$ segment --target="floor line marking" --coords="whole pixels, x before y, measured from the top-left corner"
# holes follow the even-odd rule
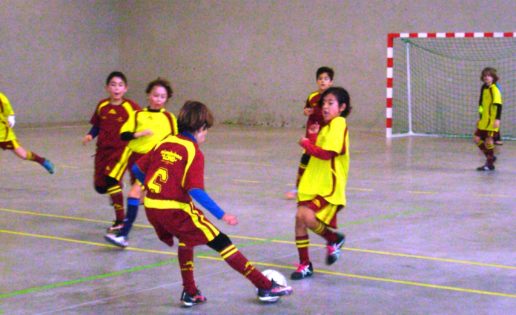
[[[420,255],[383,251],[357,248],[345,247],[344,246],[343,251],[349,251],[374,254],[408,258],[443,262],[468,265],[516,270],[516,266],[505,265],[492,263],[487,263],[449,258],[443,258]],[[77,217],[50,214],[46,214],[30,211],[0,208],[0,211],[10,212],[14,213],[47,217],[53,217],[79,221],[102,223],[111,223],[110,221],[90,219]],[[228,235],[233,238],[255,241],[262,243],[268,242],[275,243],[292,245],[296,242],[286,240],[256,237],[236,235],[232,235]],[[152,225],[134,224],[133,226],[152,229]],[[310,244],[311,247],[326,247],[326,244]],[[389,218],[399,216],[394,214],[384,216]],[[358,220],[356,224],[361,224],[364,220]],[[104,244],[107,247],[113,247],[113,245]],[[130,247],[127,247],[132,250],[137,250]],[[349,225],[353,225],[353,223],[348,223]],[[96,245],[100,243],[92,243]],[[77,242],[82,242],[80,241],[74,240]],[[413,211],[407,211],[412,213]]]
[[[318,268],[317,272],[319,273],[357,279],[399,284],[444,290],[503,297],[516,298],[516,294],[465,288],[432,284],[428,283],[379,277],[353,274],[331,271]],[[154,264],[139,266],[106,274],[96,275],[58,283],[16,291],[4,294],[0,294],[0,299],[34,292],[83,282],[96,280],[109,277],[119,276],[125,273],[143,270],[169,264],[171,260]],[[37,234],[25,233],[0,229],[0,233],[6,233],[25,236],[57,240],[105,247],[115,247],[115,246],[92,242],[82,241],[66,238]],[[296,267],[285,265],[261,262],[251,261],[252,264],[261,266],[295,270]],[[127,247],[126,250],[130,250],[137,251],[171,255],[171,252],[158,251]],[[198,254],[196,258],[219,261],[225,261],[220,256],[216,257]]]

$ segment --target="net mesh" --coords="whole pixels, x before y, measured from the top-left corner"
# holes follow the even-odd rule
[[[480,76],[482,69],[486,67],[494,67],[497,71],[499,78],[498,84],[502,93],[503,107],[500,132],[503,138],[515,140],[516,136],[516,38],[396,38],[393,43],[393,134],[409,133],[409,106],[408,95],[410,86],[412,127],[412,133],[461,137],[470,137],[475,130],[478,117],[478,103],[481,85]],[[410,63],[410,73],[407,73],[407,59]],[[407,44],[409,51],[409,60],[407,56]],[[407,80],[410,76],[410,85]]]

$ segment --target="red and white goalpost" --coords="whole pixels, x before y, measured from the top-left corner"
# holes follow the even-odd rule
[[[478,92],[481,85],[479,78],[483,65],[495,66],[501,72],[502,92],[505,103],[509,104],[509,111],[504,108],[503,115],[509,115],[507,121],[516,121],[512,109],[516,107],[516,103],[510,104],[505,100],[515,94],[514,80],[516,76],[515,62],[516,32],[445,32],[441,33],[390,33],[387,37],[386,121],[386,137],[409,135],[438,135],[461,136],[471,132],[471,115],[476,115],[473,104],[478,102]],[[516,132],[510,124],[504,124],[502,119],[502,125],[508,138],[516,137]],[[426,93],[431,91],[438,96],[419,96],[418,89]],[[454,100],[447,93],[453,89],[458,98]],[[403,110],[398,111],[397,102],[403,99]],[[443,82],[449,85],[442,88],[439,82],[447,79],[451,82]],[[413,63],[424,64],[415,68],[411,63],[411,58],[415,58]],[[448,116],[455,116],[454,122],[447,122]],[[402,62],[395,58],[395,54],[403,57]],[[401,86],[402,93],[393,90]],[[453,84],[465,88],[460,91]],[[434,120],[440,126],[431,126]],[[422,112],[430,109],[435,106],[432,112]],[[397,127],[396,122],[402,123],[402,127]],[[460,121],[464,117],[468,118],[464,122]],[[419,57],[424,54],[433,56]],[[395,60],[399,67],[395,69]],[[397,130],[393,130],[393,125],[396,125]],[[465,89],[472,88],[472,92]]]

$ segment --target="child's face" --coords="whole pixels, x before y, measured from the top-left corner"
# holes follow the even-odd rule
[[[329,77],[328,73],[321,73],[318,77],[316,81],[319,88],[319,91],[324,91],[330,87],[332,86],[333,82],[331,78]]]
[[[121,78],[117,77],[113,77],[109,82],[109,83],[106,87],[106,91],[109,93],[111,101],[120,101],[122,100],[125,93],[127,92],[128,88],[126,84]]]
[[[208,128],[204,127],[202,127],[202,128],[194,133],[194,136],[198,144],[201,144],[205,142],[206,140],[206,136],[208,132]]]
[[[329,94],[324,97],[322,104],[322,114],[325,122],[329,122],[330,121],[334,118],[340,116],[341,112],[344,111],[344,110],[347,105],[343,103],[342,106],[340,106],[336,97],[332,94]]]
[[[160,86],[154,86],[148,95],[148,99],[150,107],[154,109],[156,109],[163,108],[165,104],[168,99],[167,96],[168,96],[167,91],[164,87]]]
[[[493,77],[491,75],[487,74],[483,76],[483,80],[486,85],[489,86],[493,83]]]

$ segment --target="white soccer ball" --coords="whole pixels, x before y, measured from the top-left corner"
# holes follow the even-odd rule
[[[267,269],[263,271],[262,270],[263,275],[272,281],[273,279],[275,283],[276,283],[283,286],[287,286],[287,282],[286,278],[283,274],[278,271],[271,269]]]

